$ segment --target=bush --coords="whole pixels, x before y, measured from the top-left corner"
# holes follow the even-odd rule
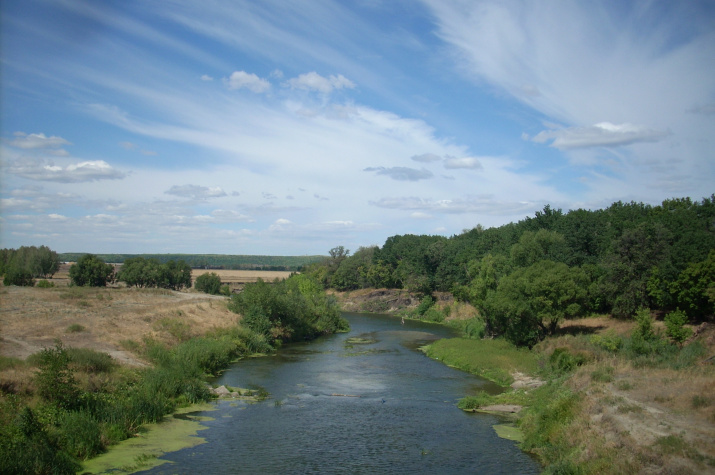
[[[87,348],[68,348],[67,351],[72,366],[87,373],[106,373],[111,371],[116,367],[116,363],[108,353],[100,352]]]
[[[59,422],[59,434],[60,444],[63,449],[73,456],[82,460],[86,460],[104,451],[104,447],[101,440],[101,432],[99,423],[88,413],[84,411],[70,412],[61,415]]]
[[[677,310],[666,315],[664,320],[666,327],[666,335],[677,343],[682,343],[692,334],[692,330],[684,326],[688,319],[686,313],[680,310]]]
[[[70,267],[69,274],[70,279],[73,285],[82,286],[99,287],[103,287],[114,281],[114,269],[112,265],[105,263],[96,256],[91,254],[87,254],[79,258],[78,261]]]
[[[47,281],[49,280],[43,279],[39,281],[38,281],[36,285],[39,288],[51,288],[55,287],[55,284],[52,282]]]
[[[221,279],[216,273],[212,272],[210,273],[206,273],[198,276],[194,284],[195,289],[200,291],[206,293],[213,295],[217,295],[221,293]]]
[[[7,286],[11,285],[20,286],[34,286],[35,282],[31,273],[24,269],[15,266],[11,266],[6,272],[3,280],[3,284]]]
[[[35,381],[37,385],[39,395],[44,399],[62,409],[69,410],[75,407],[78,403],[79,391],[71,369],[69,366],[71,360],[69,354],[60,341],[57,341],[54,348],[45,348],[39,354],[39,370],[35,376]]]
[[[586,358],[582,355],[573,354],[566,348],[555,348],[549,358],[549,365],[554,372],[561,374],[573,371],[577,367],[586,362]]]

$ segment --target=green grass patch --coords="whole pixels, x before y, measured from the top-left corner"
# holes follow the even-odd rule
[[[66,328],[67,333],[77,333],[82,332],[86,329],[83,325],[75,323],[70,325]]]
[[[490,380],[504,387],[508,387],[513,381],[512,372],[517,371],[528,374],[536,374],[538,370],[538,359],[532,352],[526,349],[520,349],[503,339],[485,340],[478,340],[462,338],[440,340],[426,347],[425,352],[429,357],[439,360],[446,364]]]

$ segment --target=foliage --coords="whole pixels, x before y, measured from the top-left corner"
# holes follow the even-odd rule
[[[217,295],[221,293],[221,280],[218,274],[212,272],[210,273],[206,273],[198,276],[194,284],[194,288],[199,291],[213,295]]]
[[[4,249],[0,250],[0,275],[6,275],[10,269],[14,268],[16,272],[29,273],[32,278],[45,278],[52,277],[59,269],[60,262],[58,254],[50,249],[46,246],[34,247],[36,246],[23,246],[18,249]],[[9,284],[12,285],[21,285],[19,284]]]
[[[97,256],[90,254],[86,254],[79,258],[77,262],[70,267],[69,272],[70,279],[73,285],[82,286],[99,287],[103,287],[114,281],[114,268],[111,264],[107,264],[100,260]]]
[[[666,335],[677,343],[682,343],[692,334],[692,330],[684,326],[687,322],[688,319],[686,314],[680,310],[676,310],[667,314],[664,319],[664,321],[666,328]]]
[[[325,294],[316,280],[308,275],[295,275],[285,280],[276,280],[270,284],[260,279],[255,283],[247,284],[241,293],[233,295],[228,309],[243,315],[242,323],[252,330],[269,338],[275,342],[299,341],[313,338],[319,335],[347,330],[348,326],[347,321],[341,317],[336,301]]]
[[[12,264],[5,270],[5,274],[3,280],[3,284],[7,286],[11,285],[20,286],[34,286],[35,281],[31,273],[23,268],[17,267],[13,264]]]
[[[678,306],[689,316],[693,318],[700,318],[711,315],[715,312],[715,299],[712,294],[715,290],[715,248],[709,252],[706,259],[702,261],[689,264],[679,275],[676,281],[672,283],[670,290]]]
[[[43,280],[38,281],[36,285],[36,287],[41,288],[51,288],[55,287],[55,284],[45,279],[41,279]]]
[[[125,283],[129,286],[135,286],[141,288],[162,288],[174,290],[178,290],[191,287],[191,267],[183,261],[176,262],[171,260],[162,264],[157,259],[146,259],[142,257],[127,258],[117,274],[117,280]]]
[[[541,261],[526,268],[520,268],[500,280],[496,290],[488,294],[481,309],[487,320],[489,330],[493,333],[503,335],[510,341],[518,345],[532,346],[547,335],[553,334],[561,320],[583,315],[587,295],[586,290],[587,277],[580,268],[569,268],[566,264],[549,261]]]
[[[45,348],[39,353],[38,360],[39,370],[34,377],[39,395],[45,400],[59,408],[66,410],[73,409],[78,403],[79,390],[75,379],[73,370],[69,366],[71,359],[69,352],[62,345],[61,341],[57,341],[54,348]]]

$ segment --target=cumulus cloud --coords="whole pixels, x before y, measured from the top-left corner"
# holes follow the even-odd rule
[[[542,131],[531,139],[535,142],[542,143],[553,139],[550,146],[561,150],[566,149],[598,147],[616,147],[641,142],[656,142],[668,136],[670,132],[627,123],[619,124],[613,124],[609,122],[601,122],[589,127],[575,127],[557,130]]]
[[[227,196],[227,194],[219,187],[208,187],[188,184],[186,185],[174,185],[164,193],[180,197],[196,200],[206,200],[212,198],[217,198]]]
[[[259,78],[257,75],[243,71],[236,71],[231,74],[231,76],[225,81],[228,88],[232,90],[245,88],[255,93],[263,93],[268,91],[271,86],[267,80]]]
[[[448,169],[481,169],[483,168],[480,161],[476,157],[471,157],[455,158],[451,157],[444,160],[444,167]]]
[[[106,179],[119,179],[124,178],[126,174],[112,167],[106,162],[102,160],[84,161],[75,163],[71,163],[65,166],[60,166],[43,159],[39,159],[23,157],[11,162],[6,168],[8,172],[21,177],[33,180],[58,182],[63,183],[71,183],[88,182]]]
[[[340,74],[336,76],[332,75],[326,78],[313,71],[313,72],[302,74],[295,78],[289,79],[286,83],[290,88],[313,91],[317,91],[325,94],[329,94],[334,90],[342,89],[346,88],[351,89],[355,87],[354,83]]]
[[[418,181],[424,179],[429,179],[433,177],[433,173],[423,168],[419,170],[407,167],[392,167],[388,168],[384,167],[368,167],[363,170],[369,172],[374,172],[378,175],[383,175],[399,181]]]

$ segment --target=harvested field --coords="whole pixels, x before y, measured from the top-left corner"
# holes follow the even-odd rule
[[[271,282],[277,279],[283,280],[289,277],[293,273],[289,271],[272,271],[250,270],[201,269],[192,269],[192,282],[194,282],[198,276],[208,273],[215,273],[220,277],[222,283],[228,285],[232,290],[241,287],[247,283],[256,282],[259,278],[267,282]]]

